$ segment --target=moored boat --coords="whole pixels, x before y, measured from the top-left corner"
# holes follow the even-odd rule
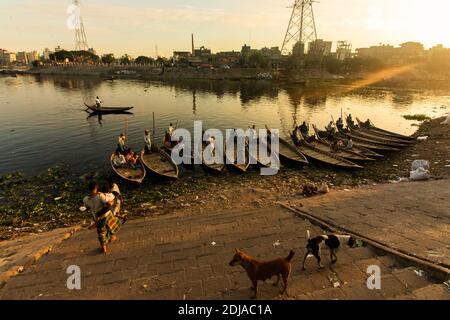
[[[153,145],[153,150],[149,152],[145,152],[143,149],[140,154],[142,162],[145,166],[154,176],[165,179],[174,180],[178,179],[179,174],[179,170],[176,164],[169,155],[158,147]]]
[[[215,174],[222,174],[225,168],[225,164],[223,163],[212,163],[210,164],[205,162],[205,160],[202,153],[202,167],[203,167],[205,171]],[[207,143],[203,141],[202,144],[202,151],[203,153],[206,147],[207,147]]]
[[[113,172],[122,179],[130,183],[137,184],[141,184],[146,176],[146,171],[145,167],[142,163],[141,158],[140,158],[138,163],[134,166],[126,164],[123,166],[116,166],[115,161],[118,156],[118,152],[113,152],[110,158],[110,162]]]
[[[356,119],[357,120],[359,127],[363,130],[367,130],[374,133],[378,134],[397,138],[409,141],[413,141],[417,139],[415,137],[407,136],[393,132],[379,128],[373,125],[369,118],[368,120],[370,123],[360,121],[357,117]]]
[[[243,164],[238,163],[238,147],[236,143],[233,144],[234,148],[233,152],[230,152],[230,154],[231,158],[228,157],[227,152],[226,145],[226,141],[224,141],[224,146],[223,150],[227,165],[239,172],[244,173],[248,171],[250,164],[248,145],[246,143],[244,148],[245,148],[244,152],[245,160]]]
[[[354,130],[353,128],[348,130],[353,134],[369,139],[383,143],[393,143],[401,145],[408,145],[413,143],[413,141],[409,140],[410,141],[402,140],[397,138],[379,135],[370,131],[366,131],[359,128],[355,129]]]
[[[386,141],[386,140],[370,138],[365,137],[352,131],[344,130],[340,130],[340,134],[348,138],[352,138],[354,140],[358,140],[362,142],[366,142],[366,143],[379,145],[393,148],[399,150],[397,149],[403,148],[408,146],[408,144],[404,144]]]
[[[292,136],[294,142],[302,154],[311,159],[325,164],[348,169],[362,169],[363,167],[345,159],[328,152],[319,149],[305,141],[301,134],[299,134],[298,130],[295,130]]]
[[[370,158],[383,158],[384,156],[371,150],[361,146],[354,143],[353,144],[352,151]],[[328,143],[332,142],[336,140],[342,140],[335,137],[329,137],[325,131],[320,131],[314,124],[313,126],[314,130],[316,134],[316,137],[321,141]],[[349,139],[344,139],[347,140]]]
[[[285,140],[279,137],[279,157],[282,164],[287,165],[304,166],[309,164],[307,158],[299,151],[297,147]],[[269,134],[271,134],[271,131],[266,124],[266,128]],[[268,146],[271,151],[270,144],[270,140],[268,142],[269,144]]]

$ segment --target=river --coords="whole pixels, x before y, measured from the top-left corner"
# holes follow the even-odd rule
[[[273,128],[279,128],[282,136],[292,128],[295,121],[299,123],[305,121],[323,128],[333,116],[335,120],[341,114],[351,113],[361,119],[369,118],[378,126],[404,134],[412,134],[417,128],[412,121],[405,120],[402,116],[408,114],[424,114],[433,117],[444,115],[450,109],[450,90],[415,90],[380,88],[368,88],[352,89],[346,86],[330,86],[318,88],[305,88],[301,86],[284,86],[263,82],[182,82],[174,84],[132,80],[105,81],[91,77],[53,77],[19,76],[17,77],[0,77],[0,142],[3,150],[0,154],[0,175],[17,171],[23,171],[28,174],[37,174],[58,163],[67,163],[75,174],[79,174],[107,166],[109,155],[116,146],[118,137],[128,122],[129,145],[136,151],[142,147],[144,128],[152,129],[152,112],[156,117],[156,141],[160,142],[166,129],[171,121],[180,128],[193,129],[193,120],[202,120],[204,128],[246,128],[253,123],[260,128],[266,124]],[[133,106],[132,115],[104,115],[101,121],[96,117],[88,118],[83,106],[84,101],[92,105],[97,94],[104,102],[104,106]]]

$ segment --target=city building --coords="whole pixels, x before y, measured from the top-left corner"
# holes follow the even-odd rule
[[[27,59],[27,63],[32,63],[32,62],[40,60],[39,55],[37,51],[33,51],[31,52],[27,52],[26,55]]]
[[[215,65],[220,65],[218,66],[227,65],[231,67],[240,65],[241,54],[240,52],[232,51],[229,51],[225,52],[218,52],[215,56]]]
[[[25,52],[17,52],[16,57],[16,59],[18,63],[26,64],[30,63],[28,62],[27,53]]]
[[[317,39],[317,40],[310,42],[308,48],[308,56],[312,58],[320,58],[331,55],[332,43],[331,41],[325,41],[321,39]]]
[[[44,60],[50,60],[50,55],[54,53],[47,48],[45,48],[43,52],[42,56]]]
[[[16,54],[4,49],[0,49],[0,63],[3,64],[10,64],[16,62],[17,58]]]

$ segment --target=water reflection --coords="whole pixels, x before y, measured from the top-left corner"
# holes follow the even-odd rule
[[[345,86],[336,86],[313,88],[292,85],[286,86],[268,82],[242,81],[227,82],[223,81],[188,81],[171,83],[131,80],[103,81],[99,78],[74,77],[24,76],[19,78],[0,77],[0,110],[2,114],[0,130],[0,143],[8,153],[0,153],[0,174],[18,170],[37,173],[60,161],[65,161],[77,170],[83,171],[107,164],[108,155],[115,147],[118,134],[123,131],[125,119],[129,119],[129,144],[134,149],[139,150],[143,145],[142,130],[146,128],[152,129],[152,113],[156,116],[155,140],[160,143],[169,123],[179,122],[177,126],[192,130],[194,120],[202,120],[205,128],[246,128],[253,123],[260,129],[266,124],[273,128],[280,128],[281,135],[287,137],[289,130],[303,121],[323,127],[334,117],[351,113],[363,119],[370,118],[379,126],[405,134],[410,134],[415,130],[408,121],[402,118],[403,114],[418,113],[437,116],[435,106],[443,114],[446,110],[438,107],[450,104],[449,91],[416,91],[364,88],[357,91],[349,91]],[[100,96],[107,106],[134,106],[133,113],[114,115],[86,115],[83,103],[93,103],[96,96]],[[40,156],[42,150],[47,150],[50,145],[52,151],[45,157]]]

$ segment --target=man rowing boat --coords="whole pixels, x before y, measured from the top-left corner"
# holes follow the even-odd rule
[[[98,96],[97,96],[95,100],[97,110],[100,110],[101,108],[101,102]]]

